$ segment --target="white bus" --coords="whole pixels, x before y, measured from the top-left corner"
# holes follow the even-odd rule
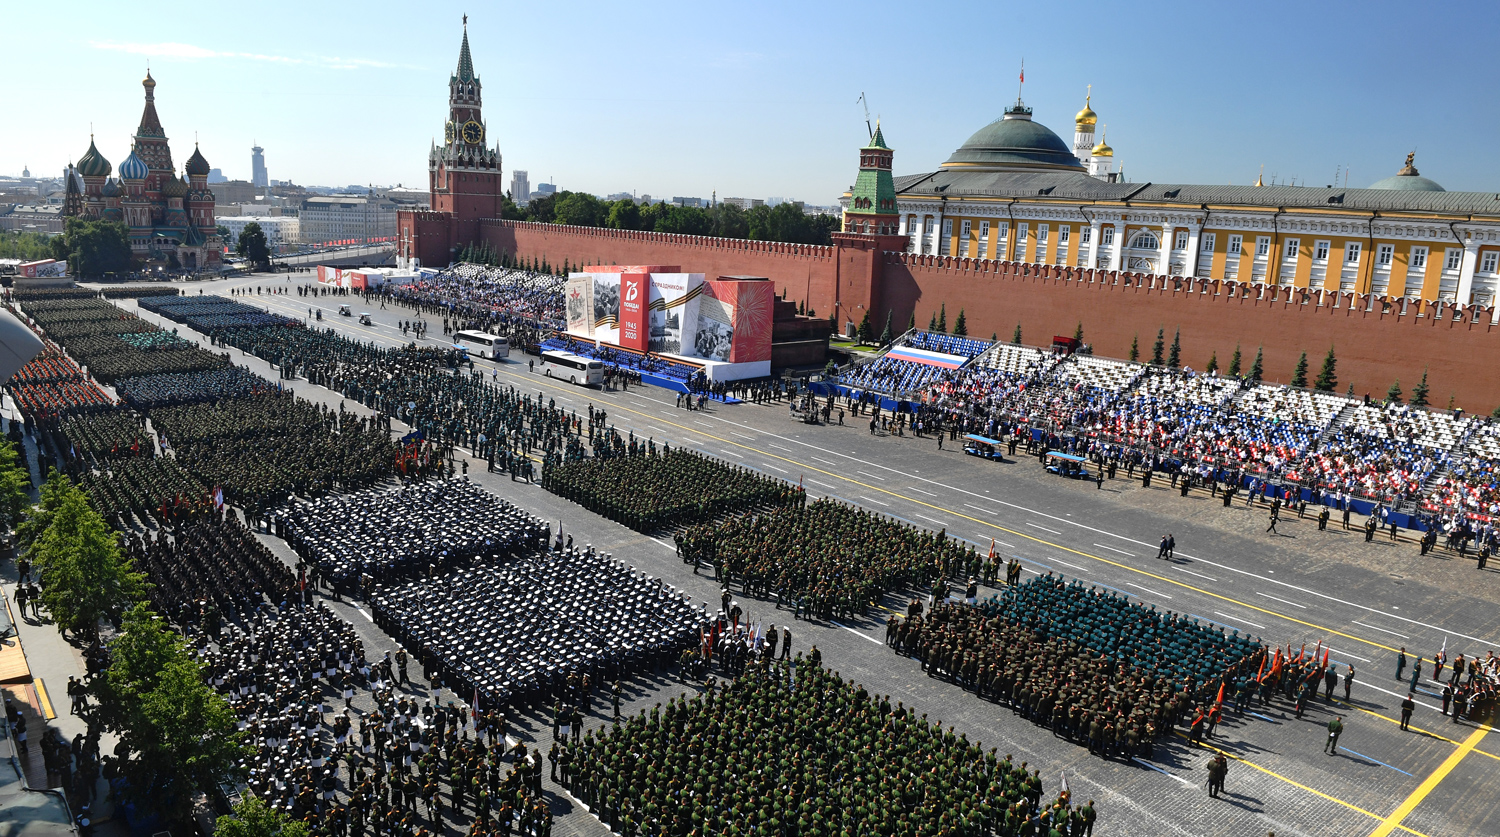
[[[455,344],[461,345],[468,349],[473,356],[498,360],[507,358],[509,351],[508,338],[479,331],[459,331],[454,336],[453,340]]]
[[[592,385],[603,383],[603,362],[592,360],[563,351],[544,351],[542,355],[542,371],[546,376],[565,379],[574,384]]]

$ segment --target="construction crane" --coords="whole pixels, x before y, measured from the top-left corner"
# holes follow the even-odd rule
[[[868,103],[864,92],[862,92],[857,102],[863,105],[865,118],[867,126],[867,130],[869,137],[873,140],[874,130],[870,120],[870,115],[868,107]]]

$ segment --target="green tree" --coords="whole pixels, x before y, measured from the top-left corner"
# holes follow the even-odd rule
[[[307,827],[303,822],[293,819],[281,809],[268,806],[257,797],[246,795],[233,809],[233,814],[220,816],[217,820],[214,831],[215,837],[306,837],[309,833]]]
[[[236,762],[247,753],[235,728],[235,716],[227,702],[207,685],[201,665],[190,655],[180,636],[144,604],[138,604],[123,615],[121,632],[111,644],[111,663],[95,687],[100,700],[97,712],[103,728],[119,735],[120,773],[126,781],[126,797],[135,804],[172,822],[182,822],[190,816],[196,792],[209,792],[234,774]]]
[[[893,312],[888,310],[887,317],[884,327],[879,337],[879,341],[880,345],[885,346],[890,344],[894,338],[893,331]]]
[[[1326,356],[1321,369],[1314,383],[1314,388],[1319,391],[1328,392],[1334,391],[1337,386],[1336,363],[1337,363],[1333,346],[1331,346]]]
[[[257,222],[249,222],[240,233],[236,247],[236,252],[248,260],[258,269],[269,269],[270,252],[265,234]]]
[[[749,220],[745,211],[735,204],[720,204],[711,210],[709,214],[712,221],[711,235],[726,238],[747,239],[749,235]]]
[[[1204,373],[1211,374],[1217,371],[1219,367],[1215,350],[1211,354],[1210,359],[1205,367]]]
[[[656,232],[705,236],[716,235],[713,217],[703,210],[690,207],[671,206],[660,213],[651,213],[658,217],[651,228]]]
[[[24,513],[24,518],[17,527],[17,548],[23,554],[29,554],[30,547],[50,526],[53,516],[73,488],[70,479],[55,469],[50,470],[40,490],[40,502],[32,507]]]
[[[130,270],[132,257],[127,228],[122,223],[73,217],[67,219],[64,235],[53,239],[53,258],[68,259],[71,273],[81,277],[96,277],[111,273],[121,273]]]
[[[1228,375],[1232,377],[1238,377],[1241,373],[1241,352],[1239,344],[1237,344],[1233,353],[1228,370]]]
[[[907,331],[912,331],[917,329],[917,323],[914,308],[909,317],[909,321],[907,327]]]
[[[1021,345],[1022,341],[1022,328],[1020,323],[1018,322],[1013,333],[1012,342],[1015,345]]]
[[[24,459],[18,452],[14,444],[7,439],[0,437],[0,532],[8,531],[20,525],[22,514],[30,502],[30,475]]]
[[[966,337],[968,334],[966,322],[965,310],[962,307],[958,316],[955,321],[953,334],[957,336]]]
[[[1153,351],[1151,363],[1159,366],[1163,364],[1165,343],[1164,336],[1164,328],[1158,330],[1158,334],[1153,346]]]
[[[1420,383],[1412,389],[1411,405],[1419,407],[1426,407],[1429,403],[1429,387],[1427,381],[1428,375],[1428,371],[1425,367]]]
[[[1083,336],[1083,327],[1081,321],[1079,321],[1075,329],[1073,339],[1082,342]]]
[[[1180,328],[1174,332],[1174,339],[1170,347],[1167,360],[1168,367],[1176,368],[1180,366],[1180,356],[1181,352],[1180,341]]]
[[[1291,385],[1295,387],[1304,388],[1307,386],[1307,378],[1308,364],[1306,354],[1304,351],[1300,356],[1291,381]]]
[[[992,332],[991,342],[994,343],[998,342],[998,332]]]
[[[535,222],[552,223],[555,219],[555,208],[557,203],[566,192],[553,192],[540,197],[534,198],[528,203],[526,220]]]
[[[641,213],[636,203],[629,199],[620,199],[610,205],[606,226],[614,229],[633,230],[639,229]]]
[[[857,338],[860,344],[869,344],[872,337],[872,328],[869,311],[866,310],[861,321],[858,326],[857,331]]]
[[[232,238],[232,232],[228,227],[221,224],[216,225],[215,233],[226,243],[230,242]]]
[[[1138,333],[1133,336],[1129,352],[1129,360],[1133,362],[1138,361],[1139,354],[1138,339]]]
[[[928,331],[932,332],[936,332],[939,330],[938,326],[937,313],[933,312],[932,316],[929,323]]]
[[[1392,404],[1402,404],[1403,391],[1401,387],[1399,379],[1396,379],[1387,391],[1386,396],[1388,402]]]
[[[507,190],[502,198],[500,216],[504,220],[527,220],[527,216],[526,209],[515,202],[511,192]]]
[[[1500,406],[1497,406],[1490,415],[1491,419],[1500,420]]]
[[[946,306],[945,302],[940,305],[940,311],[938,317],[938,331],[945,333],[947,333]]]
[[[31,261],[54,258],[50,237],[42,233],[6,231],[0,230],[0,258]]]
[[[831,240],[831,233],[838,228],[838,217],[825,215],[809,216],[796,203],[784,202],[774,207],[759,206],[747,211],[748,238],[758,240],[811,244],[828,244]]]
[[[52,514],[46,529],[35,538],[26,552],[43,577],[42,600],[61,630],[94,637],[101,619],[114,618],[144,595],[145,578],[122,553],[116,535],[92,507],[81,490],[69,484]]]
[[[1261,380],[1263,376],[1263,347],[1258,347],[1256,355],[1251,367],[1249,375],[1252,380],[1257,382]]]
[[[555,205],[553,223],[578,226],[597,227],[604,226],[610,212],[605,204],[593,195],[579,192],[562,192]]]

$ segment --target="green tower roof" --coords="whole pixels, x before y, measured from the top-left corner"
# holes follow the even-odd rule
[[[458,66],[456,74],[456,78],[461,81],[472,81],[475,79],[469,44],[467,37],[467,30],[465,25]]]
[[[892,216],[897,214],[896,194],[889,160],[893,153],[885,141],[879,125],[869,144],[860,150],[868,152],[873,151],[885,152],[876,154],[861,154],[862,163],[851,193],[847,214]],[[868,166],[863,162],[867,159],[875,161]]]

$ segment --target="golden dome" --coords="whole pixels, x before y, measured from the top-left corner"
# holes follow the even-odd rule
[[[1094,126],[1097,122],[1097,114],[1091,109],[1090,105],[1091,95],[1086,97],[1086,101],[1085,108],[1079,111],[1075,117],[1075,124],[1080,129],[1086,126]]]
[[[1091,150],[1091,156],[1096,157],[1113,157],[1113,149],[1107,143],[1107,130],[1101,136],[1101,142]]]
[[[149,90],[154,89],[156,83],[150,74],[149,69],[146,76],[142,83],[145,88]]]

